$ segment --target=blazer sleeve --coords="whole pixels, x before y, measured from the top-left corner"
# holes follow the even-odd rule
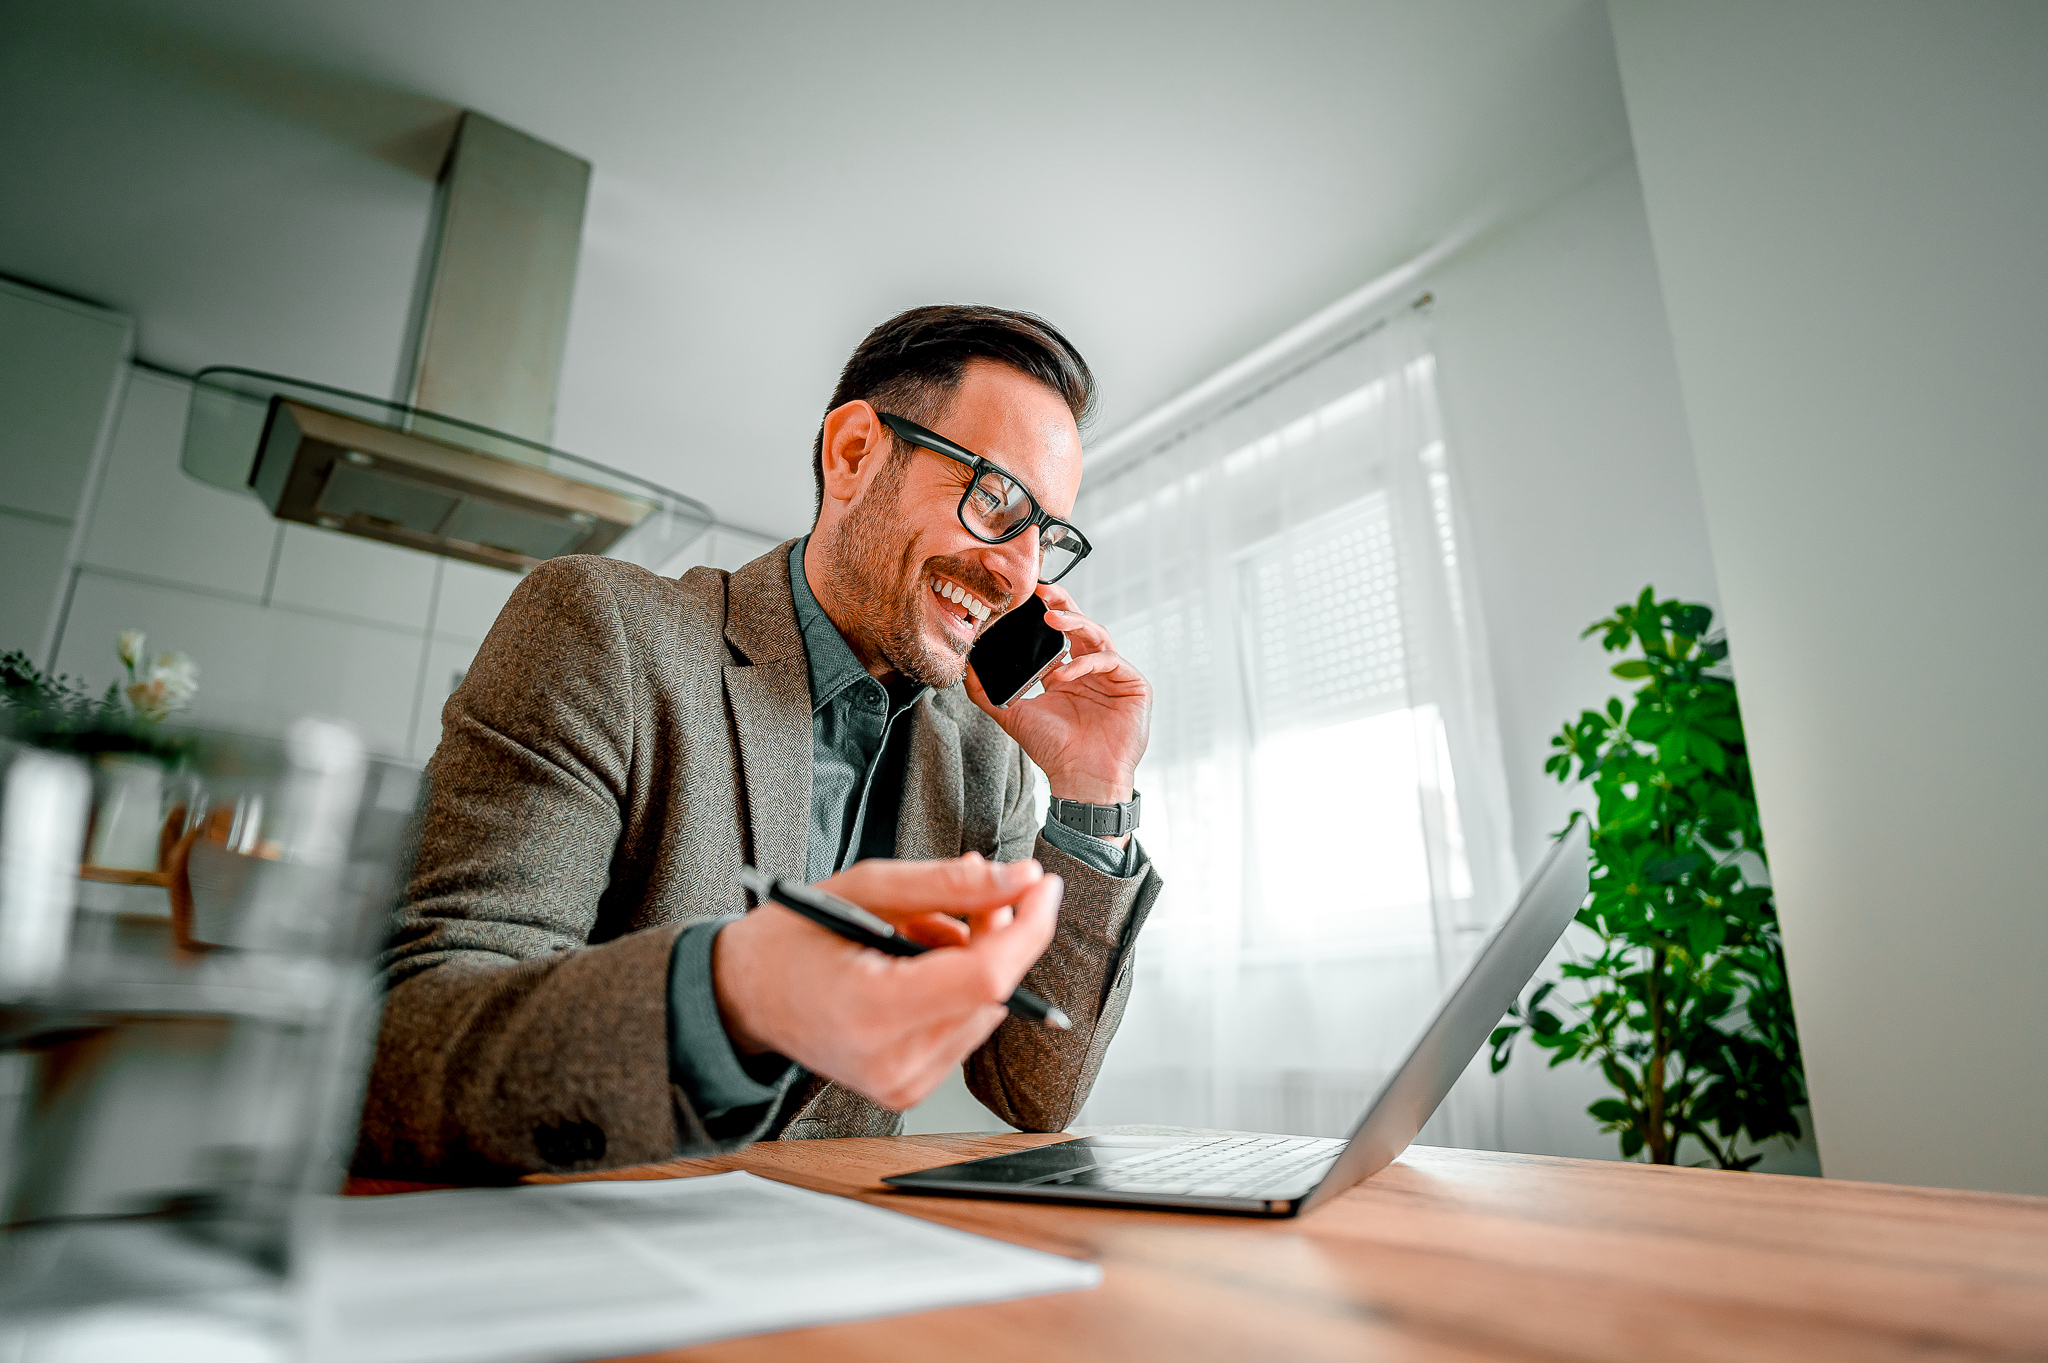
[[[973,1095],[1000,1118],[1023,1131],[1062,1131],[1079,1115],[1120,1022],[1129,995],[1136,939],[1164,883],[1146,856],[1137,856],[1131,876],[1114,877],[1057,848],[1038,827],[1031,791],[1032,770],[1019,749],[997,850],[999,859],[1014,860],[1030,854],[1066,883],[1055,939],[1024,979],[1026,986],[1068,1012],[1074,1027],[1063,1033],[1010,1016],[965,1063],[965,1078]]]
[[[638,688],[618,609],[603,577],[574,558],[537,567],[516,590],[443,713],[443,739],[428,769],[430,787],[414,869],[383,961],[388,989],[355,1161],[359,1172],[467,1182],[664,1159],[711,1143],[669,1073],[667,1012],[670,953],[681,925],[658,927],[590,946],[621,826]]]

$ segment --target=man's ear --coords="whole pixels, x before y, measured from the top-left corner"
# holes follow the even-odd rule
[[[852,503],[872,473],[889,454],[890,436],[873,406],[863,400],[850,401],[828,413],[823,422],[821,455],[825,500]]]

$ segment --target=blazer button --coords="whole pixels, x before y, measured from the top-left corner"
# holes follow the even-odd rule
[[[561,1169],[602,1159],[608,1146],[603,1128],[589,1121],[567,1121],[561,1123],[536,1127],[532,1133],[536,1152],[545,1163]]]

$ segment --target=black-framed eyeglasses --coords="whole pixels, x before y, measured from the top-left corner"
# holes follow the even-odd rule
[[[968,532],[987,544],[1005,544],[1035,526],[1041,527],[1041,583],[1055,583],[1091,552],[1091,545],[1076,527],[1045,512],[1022,482],[994,463],[905,418],[885,412],[877,414],[902,440],[969,466],[973,475],[958,507],[959,519]]]

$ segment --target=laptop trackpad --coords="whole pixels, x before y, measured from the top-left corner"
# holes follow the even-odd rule
[[[1183,1142],[1135,1141],[1112,1143],[1102,1138],[1090,1137],[1042,1146],[922,1172],[949,1184],[976,1183],[1013,1186],[1056,1180],[1168,1144]],[[907,1181],[919,1177],[911,1174],[892,1181]]]

